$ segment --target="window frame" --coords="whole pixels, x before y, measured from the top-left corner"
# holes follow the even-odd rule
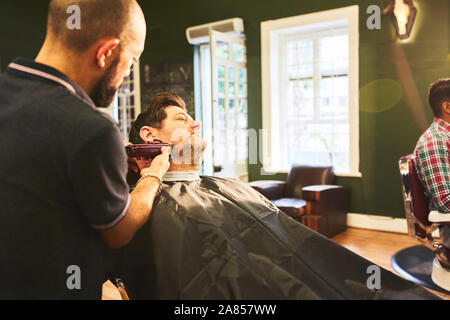
[[[262,136],[263,168],[264,172],[285,173],[287,170],[281,170],[280,165],[275,165],[275,161],[270,155],[280,155],[278,148],[280,144],[272,138],[278,134],[281,123],[279,116],[279,109],[271,106],[278,100],[279,88],[272,88],[279,84],[278,77],[278,62],[275,64],[271,63],[275,56],[279,61],[277,54],[279,47],[278,41],[283,37],[273,37],[276,33],[287,29],[328,22],[332,23],[338,20],[346,19],[348,23],[349,57],[348,75],[349,79],[349,113],[350,135],[350,149],[349,153],[350,165],[350,171],[345,173],[339,172],[334,173],[338,176],[363,177],[359,170],[360,156],[359,151],[359,5],[346,7],[280,19],[261,22],[261,47],[262,89],[262,105],[263,131],[267,133]]]
[[[243,181],[248,181],[248,155],[249,143],[246,144],[245,158],[238,152],[242,146],[239,142],[236,130],[248,131],[248,94],[247,51],[244,34],[236,35],[231,35],[210,30],[210,41],[199,45],[197,53],[198,73],[200,80],[198,84],[200,87],[199,93],[201,96],[201,109],[196,107],[198,113],[203,121],[202,130],[208,147],[205,151],[203,165],[203,173],[216,176],[224,176],[222,171],[215,172],[214,167],[221,165],[227,169],[231,164],[239,174],[234,177]],[[234,151],[233,158],[229,157],[230,152],[225,152],[226,156],[223,163],[216,163],[216,140],[218,136],[223,136],[225,141],[225,146]],[[245,100],[245,104],[247,110],[245,114],[247,128],[239,128],[237,123],[238,119],[239,101]],[[218,41],[225,41],[229,45],[228,50],[229,58],[223,58],[216,56],[216,47],[214,44]],[[244,61],[235,61],[232,57],[233,52],[232,48],[233,44],[241,44],[244,48]],[[218,100],[223,100],[225,109],[224,113],[225,121],[225,127],[219,127],[218,116]],[[240,69],[244,70],[245,79],[243,88],[245,93],[243,96],[239,94],[238,84],[240,83],[238,79],[238,73]],[[229,101],[234,100],[234,120],[235,125],[234,129],[229,127]],[[224,70],[224,79],[218,79],[217,74],[217,65],[226,66]],[[224,81],[224,93],[219,93],[217,88],[219,81]],[[234,83],[234,94],[229,94],[229,81]],[[234,78],[228,78],[229,67],[234,68]],[[232,149],[230,147],[236,147]]]

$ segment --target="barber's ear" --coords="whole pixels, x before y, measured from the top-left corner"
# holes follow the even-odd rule
[[[148,126],[142,126],[139,133],[142,140],[146,141],[145,142],[149,141],[153,141],[153,140],[155,137],[156,129],[152,127]]]
[[[101,68],[104,68],[106,65],[106,60],[112,55],[113,51],[114,50],[119,46],[120,42],[120,40],[115,38],[116,39],[111,39],[101,43],[100,46],[97,51],[96,56],[97,65]]]

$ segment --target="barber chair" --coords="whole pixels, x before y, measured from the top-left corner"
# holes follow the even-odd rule
[[[402,157],[399,161],[399,166],[402,179],[402,190],[406,217],[409,237],[420,242],[425,246],[431,249],[435,255],[432,266],[431,279],[437,286],[445,290],[450,291],[450,249],[442,243],[441,239],[432,237],[433,232],[442,226],[450,226],[450,213],[441,213],[429,210],[429,200],[426,196],[422,184],[419,179],[414,162],[415,158],[413,154]]]
[[[286,181],[277,181],[273,180],[257,181],[250,182],[249,185],[262,194],[283,212],[313,230],[329,238],[341,232],[345,231],[347,223],[348,199],[348,190],[342,186],[334,185],[335,181],[335,175],[331,166],[308,166],[298,165],[291,168]]]

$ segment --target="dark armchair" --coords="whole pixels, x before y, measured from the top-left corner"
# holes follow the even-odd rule
[[[347,217],[348,205],[348,190],[341,186],[334,185],[335,181],[335,177],[332,167],[293,166],[287,178],[287,181],[254,181],[249,183],[253,188],[261,193],[283,212],[310,228],[328,237],[331,237],[345,230]]]

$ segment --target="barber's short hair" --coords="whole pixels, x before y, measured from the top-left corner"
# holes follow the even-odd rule
[[[146,111],[141,113],[134,122],[131,127],[129,137],[129,141],[134,144],[139,144],[144,142],[140,136],[140,131],[143,126],[148,126],[159,129],[162,127],[162,122],[167,116],[165,108],[169,106],[174,106],[179,107],[186,111],[187,111],[186,106],[184,100],[180,96],[173,92],[169,91],[160,93],[151,98],[149,105]]]
[[[122,40],[123,31],[124,31],[133,18],[133,9],[138,5],[136,0],[51,0],[49,4],[47,27],[47,34],[51,36],[56,41],[58,41],[67,48],[81,52],[89,48],[99,39],[110,36]],[[80,9],[80,29],[76,28],[72,29],[68,27],[67,23],[71,15],[71,11],[67,12],[69,7],[76,4]]]
[[[432,108],[435,117],[442,117],[442,106],[443,102],[450,102],[450,78],[442,78],[432,84],[429,89],[429,96],[428,98],[430,107]]]

